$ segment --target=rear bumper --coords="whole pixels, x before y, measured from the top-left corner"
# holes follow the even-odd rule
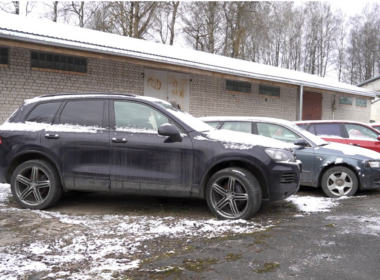
[[[269,200],[272,201],[282,200],[287,198],[298,191],[300,184],[300,173],[302,170],[302,165],[300,161],[295,162],[297,163],[277,163],[273,166],[272,171],[273,176],[272,177],[271,184],[269,187]]]

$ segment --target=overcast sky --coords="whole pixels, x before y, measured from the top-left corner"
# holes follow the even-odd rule
[[[352,16],[358,13],[360,13],[367,3],[374,2],[378,2],[380,5],[380,0],[331,0],[333,1],[328,1],[333,3],[335,7],[342,9],[347,15],[348,16]],[[44,12],[43,4],[42,3],[44,2],[51,3],[51,1],[32,1],[38,5],[34,8],[33,12],[37,11],[38,10],[37,14],[33,13],[28,16],[30,16],[34,18],[37,18],[42,16]],[[27,1],[20,1],[20,10],[21,14],[25,15],[25,8]],[[0,0],[0,2],[9,2],[11,1],[6,1]],[[297,2],[301,2],[301,1],[295,1]],[[303,1],[302,2],[306,2],[307,1]]]

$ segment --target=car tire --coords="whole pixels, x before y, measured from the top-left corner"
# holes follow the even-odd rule
[[[13,173],[11,179],[11,189],[14,199],[24,208],[41,210],[50,207],[58,201],[62,195],[63,191],[59,175],[55,168],[49,163],[43,160],[33,160],[22,163],[18,166]]]
[[[262,191],[259,182],[251,173],[244,169],[240,168],[226,168],[215,173],[209,180],[206,191],[206,197],[208,205],[213,214],[214,214],[220,219],[229,219],[233,220],[238,219],[248,219],[256,213],[261,206],[262,198]]]
[[[325,194],[330,197],[335,198],[343,196],[351,196],[355,194],[358,189],[359,184],[358,183],[358,179],[355,173],[350,169],[346,167],[342,166],[336,166],[327,170],[324,174],[322,178],[322,188]]]

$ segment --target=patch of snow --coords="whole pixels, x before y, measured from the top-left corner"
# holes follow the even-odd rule
[[[314,197],[308,196],[303,196],[293,195],[288,198],[285,200],[291,202],[297,206],[299,210],[306,213],[319,212],[328,212],[332,211],[330,209],[339,205],[339,204],[335,198]]]
[[[377,217],[355,216],[343,216],[339,215],[341,216],[329,216],[325,219],[332,221],[336,221],[342,229],[341,234],[350,233],[351,230],[352,232],[352,227],[345,226],[348,225],[355,223],[360,225],[355,228],[355,233],[361,234],[364,235],[371,235],[378,236],[380,233],[380,219]]]
[[[53,124],[55,125],[34,122],[16,123],[6,122],[0,126],[0,130],[7,131],[22,131],[35,132],[44,130],[48,132],[64,132],[87,133],[97,133],[100,131],[105,130],[104,128],[89,126],[85,126],[65,124]]]
[[[223,142],[226,149],[250,149],[256,146],[270,147],[283,149],[292,147],[292,145],[276,140],[258,135],[249,134],[241,132],[232,131],[226,130],[213,130],[205,133],[205,137],[211,140],[215,140]]]
[[[23,212],[29,216],[38,215],[48,223],[55,222],[72,225],[73,229],[70,233],[55,237],[41,237],[30,242],[0,247],[0,280],[20,279],[27,275],[42,271],[49,272],[48,277],[55,279],[67,279],[71,277],[88,280],[95,279],[111,279],[112,272],[128,270],[140,268],[141,260],[135,257],[136,253],[149,257],[151,253],[148,247],[142,245],[144,241],[157,240],[164,238],[179,238],[190,239],[199,237],[208,238],[218,237],[231,234],[248,233],[265,230],[267,228],[255,222],[242,220],[226,221],[207,219],[194,220],[190,219],[169,217],[162,218],[146,216],[108,215],[88,215],[80,216],[63,214],[59,212],[39,211],[13,208],[4,204],[9,200],[10,192],[9,184],[0,184],[0,212]],[[83,263],[88,263],[88,268],[72,274],[68,267]]]

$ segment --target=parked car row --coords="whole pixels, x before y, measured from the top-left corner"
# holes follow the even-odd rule
[[[32,209],[44,209],[54,205],[60,198],[63,192],[74,190],[121,193],[143,195],[182,197],[192,197],[206,199],[210,210],[220,219],[248,219],[257,212],[263,199],[274,201],[284,199],[297,192],[300,184],[315,187],[321,187],[329,197],[351,196],[359,189],[380,188],[380,153],[355,146],[377,148],[377,143],[371,146],[366,143],[378,141],[380,132],[357,123],[337,123],[340,137],[332,132],[331,123],[311,122],[295,124],[287,121],[268,118],[236,117],[212,117],[197,119],[162,100],[128,94],[82,94],[47,95],[27,100],[0,128],[0,183],[10,183],[13,196],[22,207]],[[352,142],[353,146],[327,142],[313,133],[345,143]],[[354,140],[361,140],[359,145]]]
[[[127,94],[122,95],[106,93],[102,94],[91,93],[78,95],[73,94],[41,96],[27,101],[0,127],[0,183],[10,183],[13,196],[22,207],[32,209],[45,209],[55,204],[60,198],[63,192],[73,190],[122,193],[144,195],[184,197],[193,197],[206,199],[210,209],[219,219],[248,219],[259,209],[262,199],[267,199],[272,201],[284,199],[298,191],[300,179],[301,165],[288,144],[256,135],[250,135],[237,132],[215,131],[212,127],[186,113],[182,112],[167,102],[158,99]]]
[[[301,160],[303,169],[301,175],[301,185],[316,187],[321,187],[326,195],[330,197],[351,196],[359,189],[367,189],[380,188],[380,153],[358,147],[359,145],[373,149],[380,146],[378,133],[362,124],[351,122],[299,122],[293,123],[288,121],[270,118],[236,117],[205,117],[200,119],[218,129],[225,129],[259,135],[289,143],[295,151],[297,158]],[[354,130],[361,131],[364,136],[358,139],[351,138]],[[341,142],[337,143],[328,142],[309,132],[315,133],[327,140]],[[339,144],[348,142],[361,143],[351,146]],[[340,137],[336,137],[337,131],[342,133]]]

